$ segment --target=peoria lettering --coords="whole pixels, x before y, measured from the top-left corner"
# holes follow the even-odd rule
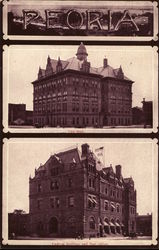
[[[45,12],[45,20],[46,21],[41,24],[39,19],[41,18],[40,13],[38,10],[32,10],[24,9],[23,12],[23,29],[26,30],[29,24],[33,24],[37,26],[39,25],[43,25],[47,29],[62,28],[60,29],[85,30],[95,30],[93,29],[99,30],[116,31],[120,29],[121,25],[125,24],[125,23],[129,24],[133,27],[135,31],[139,31],[138,25],[132,17],[128,10],[124,10],[121,16],[117,18],[115,25],[112,23],[112,19],[114,12],[110,10],[107,10],[105,14],[101,11],[93,11],[87,10],[83,11],[75,10],[74,9],[65,11],[61,10],[54,10],[46,9]]]

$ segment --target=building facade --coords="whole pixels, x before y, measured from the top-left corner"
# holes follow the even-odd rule
[[[94,153],[90,149],[88,144],[82,144],[82,153],[75,147],[51,156],[46,163],[35,170],[35,176],[29,179],[30,229],[32,235],[37,235],[51,237],[76,237],[77,235],[81,235],[85,237],[93,237],[120,234],[128,235],[132,232],[136,232],[136,192],[132,178],[123,178],[120,164],[117,166],[115,172],[112,166],[106,167],[102,164]]]
[[[103,66],[98,68],[92,67],[90,62],[87,61],[88,52],[82,42],[77,51],[76,56],[66,60],[61,60],[59,57],[58,60],[52,59],[48,56],[46,69],[39,68],[38,77],[33,83],[33,100],[34,120],[34,124],[39,124],[40,126],[65,127],[94,127],[132,125],[132,115],[131,111],[132,105],[132,81],[125,76],[121,67],[117,69],[113,69],[108,63],[107,57],[103,59]]]

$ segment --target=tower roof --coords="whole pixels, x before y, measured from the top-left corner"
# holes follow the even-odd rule
[[[79,47],[78,47],[76,55],[77,57],[77,59],[82,60],[86,59],[88,55],[87,51],[82,41]]]

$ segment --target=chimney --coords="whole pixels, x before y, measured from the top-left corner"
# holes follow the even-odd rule
[[[108,61],[107,58],[104,58],[103,62],[103,66],[105,69],[108,65]]]
[[[120,178],[121,174],[121,165],[117,165],[115,166],[116,170],[116,174],[117,178]]]
[[[82,156],[87,156],[89,152],[89,146],[86,142],[86,144],[82,144],[81,148],[82,146]]]

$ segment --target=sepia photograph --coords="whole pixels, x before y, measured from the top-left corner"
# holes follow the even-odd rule
[[[133,40],[150,40],[152,39],[157,40],[157,3],[148,1],[42,1],[20,1],[12,0],[4,2],[3,12],[4,26],[4,39],[29,39],[33,39],[37,40],[41,39],[52,40],[62,40],[60,39],[74,40],[75,37],[79,37],[85,39],[85,37],[90,40],[121,40],[125,38]]]
[[[158,98],[157,94],[158,84],[158,72],[157,47],[135,46],[131,47],[127,46],[104,46],[86,45],[82,42],[77,45],[50,45],[52,46],[13,45],[4,47],[4,79],[3,83],[4,95],[4,113],[3,121],[4,131],[19,132],[68,132],[72,133],[91,132],[132,132],[149,132],[157,130],[158,122]]]
[[[34,139],[25,138],[4,140],[3,159],[3,244],[16,245],[63,245],[148,245],[157,244],[157,206],[158,202],[157,185],[158,181],[157,154],[157,140],[147,139],[106,139],[102,138],[90,139],[75,138],[57,139]]]

